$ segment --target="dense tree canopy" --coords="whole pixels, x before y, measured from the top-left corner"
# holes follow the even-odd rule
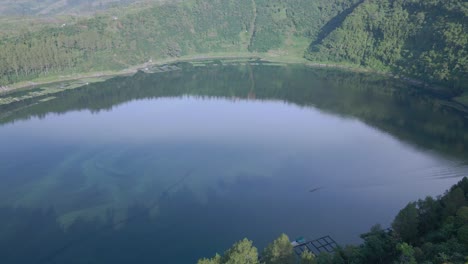
[[[51,74],[121,69],[137,64],[158,59],[214,52],[266,52],[273,51],[290,56],[298,56],[305,51],[305,57],[314,61],[353,64],[379,70],[389,71],[446,87],[447,94],[458,95],[467,89],[468,77],[468,8],[465,1],[423,0],[360,0],[287,0],[187,0],[187,1],[158,4],[143,8],[132,8],[127,11],[121,11],[117,17],[115,10],[89,18],[83,18],[58,27],[47,27],[38,31],[29,32],[25,30],[11,36],[0,37],[0,86]]]
[[[293,248],[289,239],[287,235],[283,234],[274,241],[269,245],[268,245],[263,254],[263,260],[268,263],[275,264],[294,264],[295,260]]]
[[[228,249],[222,257],[220,255],[216,254],[213,258],[209,259],[202,259],[198,261],[198,264],[258,264],[259,262],[258,257],[257,248],[252,246],[252,241],[246,240],[248,239],[244,239],[234,244],[230,249]]]
[[[468,7],[465,1],[459,0],[450,1],[438,0],[429,1],[417,0],[406,1],[398,0],[368,0],[361,3],[343,22],[337,29],[327,32],[327,36],[311,46],[307,57],[313,60],[348,62],[365,66],[376,69],[389,70],[433,83],[440,84],[450,87],[451,93],[456,94],[467,89],[468,73]]]

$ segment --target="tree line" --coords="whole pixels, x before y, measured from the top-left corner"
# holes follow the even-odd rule
[[[184,70],[159,74],[148,74],[140,72],[132,76],[124,76],[70,90],[54,89],[55,93],[48,93],[48,86],[22,91],[20,95],[12,94],[0,96],[0,100],[4,98],[14,99],[12,103],[0,106],[0,111],[4,116],[0,118],[0,123],[36,116],[42,116],[51,112],[61,113],[73,110],[88,109],[95,111],[109,109],[113,106],[134,99],[179,96],[186,94],[195,96],[236,97],[247,98],[249,92],[253,92],[258,100],[280,100],[306,107],[312,106],[331,113],[357,118],[374,127],[391,134],[400,140],[425,149],[430,149],[461,160],[468,159],[468,124],[465,120],[465,112],[453,108],[445,99],[401,81],[370,73],[357,73],[338,70],[321,69],[290,65],[286,67],[238,66],[216,66],[194,67],[189,63],[177,63],[176,65]],[[53,96],[58,99],[45,102],[39,101]]]
[[[4,84],[11,83],[37,76],[57,72],[63,72],[72,69],[78,65],[89,56],[98,51],[110,50],[116,46],[111,37],[101,34],[97,31],[83,31],[76,34],[70,35],[62,33],[56,33],[48,35],[34,34],[23,36],[3,43],[0,52],[0,71],[1,75],[0,82]]]
[[[227,0],[189,0],[182,3],[168,3],[143,9],[132,9],[121,11],[124,15],[116,16],[111,12],[99,15],[89,19],[83,18],[56,28],[46,28],[36,32],[23,31],[14,36],[0,38],[0,86],[52,74],[79,73],[86,71],[122,69],[129,66],[157,59],[202,53],[219,52],[263,52],[273,49],[282,48],[287,38],[293,35],[311,39],[315,37],[322,26],[335,16],[350,6],[353,1],[337,0],[327,1],[323,0],[311,1],[306,0],[284,1],[243,0],[239,1]]]
[[[346,18],[339,27],[327,33],[325,37],[319,41],[312,44],[307,52],[306,57],[312,60],[353,63],[375,69],[386,70],[420,79],[432,84],[442,85],[448,88],[448,92],[454,95],[468,90],[468,7],[464,1],[460,0],[449,1],[439,0],[412,0],[408,1],[396,0],[387,0],[381,1],[369,0],[363,2],[350,14]]]
[[[290,44],[298,39],[304,39],[310,43],[309,48],[304,47],[304,56],[313,61],[353,64],[384,71],[389,71],[445,87],[445,93],[452,95],[457,95],[467,90],[468,76],[468,9],[463,0],[446,1],[442,0],[378,0],[294,0],[290,1],[282,0],[188,0],[183,2],[159,4],[142,9],[134,8],[120,12],[120,16],[112,15],[115,10],[89,18],[83,18],[57,28],[50,27],[34,32],[23,32],[16,35],[0,38],[0,85],[5,85],[46,75],[89,71],[121,69],[152,60],[211,52],[265,52],[277,49],[287,51]]]

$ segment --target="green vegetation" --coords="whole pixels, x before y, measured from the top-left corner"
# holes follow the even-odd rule
[[[323,253],[315,256],[309,252],[305,252],[299,257],[295,256],[293,249],[286,235],[282,235],[266,248],[260,259],[260,263],[268,264],[279,263],[286,264],[290,263],[313,264],[374,263],[453,263],[466,263],[468,258],[468,178],[465,177],[442,196],[435,199],[431,197],[410,203],[398,213],[392,225],[392,229],[383,230],[378,224],[371,228],[370,232],[360,236],[364,241],[361,245],[341,247],[333,254]],[[252,242],[245,239],[236,244],[226,252],[224,258],[217,255],[211,260],[200,260],[198,264],[221,263],[257,263],[238,261],[243,257],[236,254],[236,260],[231,260],[230,255],[231,251],[241,252],[250,257],[255,256],[250,252],[257,252],[256,248],[252,246]],[[239,244],[246,244],[241,251],[239,251]]]
[[[199,264],[219,264],[223,263],[228,264],[259,264],[257,249],[252,246],[252,241],[246,240],[248,239],[244,239],[234,244],[229,250],[228,249],[222,257],[217,254],[213,258],[209,259],[203,259],[198,261]]]
[[[390,72],[424,81],[432,86],[442,86],[441,91],[451,96],[459,95],[467,89],[468,40],[467,5],[461,0],[446,1],[438,0],[431,1],[415,0],[407,1],[387,0],[383,1],[305,0],[239,0],[185,0],[187,1],[134,5],[127,10],[114,8],[90,18],[75,18],[35,27],[30,30],[18,30],[0,37],[0,86],[51,76],[57,76],[78,73],[121,70],[131,66],[197,54],[217,53],[234,54],[241,52],[252,52],[287,58],[300,58],[304,56],[313,61],[331,64],[343,64]],[[88,1],[73,1],[79,6],[95,6]],[[4,18],[0,23],[12,26]],[[18,26],[23,29],[34,22]],[[104,1],[110,3],[123,1]]]
[[[82,19],[73,24],[55,28],[49,28],[34,32],[25,32],[19,35],[0,40],[0,86],[46,75],[55,75],[79,72],[89,72],[124,69],[130,66],[162,58],[179,57],[185,55],[224,51],[241,51],[241,42],[240,33],[248,29],[253,17],[251,5],[253,1],[228,1],[224,0],[212,3],[208,5],[206,1],[186,2],[182,4],[167,4],[144,9],[129,10],[124,17],[117,17],[109,14],[97,16],[91,19]],[[224,20],[228,22],[219,23]]]
[[[286,1],[282,0],[256,0],[257,12],[255,28],[249,49],[250,51],[265,52],[276,49],[284,49],[284,52],[288,52],[290,43],[294,37],[303,37],[308,39],[309,41],[317,37],[321,28],[333,18],[351,6],[356,0],[351,1],[333,0],[332,1],[322,0],[311,1],[303,0]],[[303,46],[301,57],[307,46]]]
[[[363,1],[343,22],[339,27],[326,33],[324,38],[316,40],[310,47],[307,57],[313,60],[340,62],[348,62],[379,70],[391,71],[423,80],[432,84],[438,84],[448,87],[451,94],[459,94],[468,88],[468,25],[467,21],[468,11],[468,4],[464,1],[450,1],[436,0],[432,1],[414,0],[409,1],[385,0],[383,1]]]
[[[217,253],[212,259],[207,259],[205,258],[198,261],[198,264],[257,264],[261,263],[276,264],[294,264],[296,260],[294,254],[293,248],[286,234],[282,234],[281,236],[265,248],[260,262],[257,248],[252,245],[252,240],[244,239],[236,243],[221,256]],[[311,255],[304,255],[304,260],[306,261],[314,258],[314,256],[310,254]]]

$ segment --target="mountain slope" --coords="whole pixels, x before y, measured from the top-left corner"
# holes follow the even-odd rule
[[[120,69],[150,61],[189,55],[219,52],[229,53],[246,52],[267,52],[276,56],[305,57],[313,61],[352,64],[412,77],[434,85],[440,85],[448,95],[457,95],[468,90],[468,3],[462,0],[351,0],[190,0],[161,2],[156,0],[147,5],[130,8],[111,9],[107,12],[97,14],[92,18],[78,18],[64,24],[58,23],[33,32],[24,29],[15,35],[0,37],[0,86],[50,75]],[[96,5],[92,2],[76,0],[77,6]]]
[[[288,45],[295,46],[298,38],[303,42],[295,53],[301,56],[311,39],[321,27],[342,10],[350,6],[351,1],[339,0],[328,1],[320,0],[312,2],[304,0],[285,1],[281,0],[268,1],[262,0],[188,0],[180,2],[157,5],[146,8],[132,9],[117,17],[110,14],[100,14],[91,19],[82,19],[72,24],[49,28],[36,32],[29,32],[13,37],[0,39],[0,85],[31,79],[44,75],[123,68],[156,59],[211,52],[237,52],[258,51],[262,52],[273,49],[282,49],[287,53]]]
[[[457,94],[467,89],[468,77],[468,3],[460,0],[445,1],[441,0],[426,1],[420,0],[403,1],[399,0],[366,0],[353,11],[343,22],[339,27],[329,33],[327,37],[311,45],[306,56],[311,60],[345,62],[352,63],[376,69],[389,70],[421,79],[434,84],[438,84],[450,87],[452,94]]]

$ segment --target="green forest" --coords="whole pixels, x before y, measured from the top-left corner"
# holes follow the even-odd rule
[[[105,111],[134,99],[191,96],[265,100],[280,100],[302,107],[312,106],[322,111],[361,121],[415,147],[463,160],[468,157],[468,125],[466,112],[468,105],[468,0],[462,0],[146,0],[39,0],[5,0],[0,3],[0,125],[9,124],[54,113],[60,114],[76,110]],[[314,254],[309,251],[297,257],[288,235],[282,234],[262,250],[246,237],[224,252],[208,251],[209,255],[199,260],[197,264],[260,264],[431,263],[468,263],[468,177],[440,175],[431,178],[457,177],[461,180],[442,195],[408,203],[395,217],[390,226],[375,225],[366,233],[361,235],[362,243],[357,245],[342,245],[333,253]],[[24,208],[0,208],[0,225],[9,239],[0,240],[0,252],[7,260],[16,260],[20,256],[22,263],[50,263],[50,259],[72,256],[80,250],[72,248],[70,252],[55,251],[62,246],[84,241],[97,248],[100,241],[92,237],[84,239],[81,234],[97,234],[115,248],[133,232],[158,232],[144,208],[128,208],[138,212],[141,222],[116,231],[108,228],[119,216],[109,213],[104,223],[77,221],[65,232],[57,219],[61,212],[32,210]],[[121,73],[125,70],[133,74],[119,76],[102,83],[82,79],[73,83],[53,83],[46,87],[39,83],[44,80],[55,81],[66,75],[89,74],[107,72]],[[261,59],[301,62],[318,68],[306,67],[292,71],[283,66],[259,67],[255,65],[271,64]],[[234,57],[241,53],[249,63],[241,64],[205,60],[219,54]],[[152,64],[177,68],[162,75],[149,74]],[[35,223],[30,233],[12,234],[13,227],[18,226],[24,230],[30,226],[29,219]],[[3,188],[5,192],[12,187],[18,177],[8,177]],[[326,66],[352,68],[359,71],[319,69]],[[214,83],[228,85],[229,94],[224,94]],[[199,63],[180,61],[189,57],[200,59]],[[6,93],[14,88],[32,86],[14,93]],[[33,254],[22,253],[25,242]],[[169,208],[167,200],[162,202],[162,208]]]
[[[412,0],[408,1],[387,1],[365,1],[348,16],[339,27],[327,34],[324,38],[318,39],[310,46],[307,58],[314,60],[349,62],[377,69],[387,69],[396,73],[414,77],[432,83],[440,84],[449,88],[454,95],[467,88],[468,78],[468,3],[463,1],[445,1],[441,0],[427,1]]]
[[[6,86],[22,81],[33,80],[39,77],[107,70],[119,70],[143,63],[189,55],[223,52],[252,52],[259,54],[270,52],[284,56],[303,57],[314,62],[353,65],[417,80],[421,83],[439,87],[450,96],[458,96],[468,90],[468,3],[462,0],[445,1],[441,0],[378,0],[351,1],[339,0],[187,0],[179,2],[154,3],[150,5],[113,8],[90,17],[71,17],[66,23],[30,29],[27,25],[12,31],[0,31],[0,86]]]
[[[430,197],[410,203],[398,213],[389,229],[383,229],[380,225],[373,226],[369,232],[361,235],[363,241],[362,245],[341,247],[332,254],[322,253],[317,256],[306,251],[300,256],[296,256],[288,237],[283,234],[269,245],[260,253],[251,240],[244,239],[236,243],[222,255],[217,254],[211,258],[199,259],[198,264],[244,263],[254,264],[258,263],[271,264],[333,264],[356,263],[404,263],[408,264],[425,263],[468,263],[468,179],[465,177],[442,196],[435,198]]]

